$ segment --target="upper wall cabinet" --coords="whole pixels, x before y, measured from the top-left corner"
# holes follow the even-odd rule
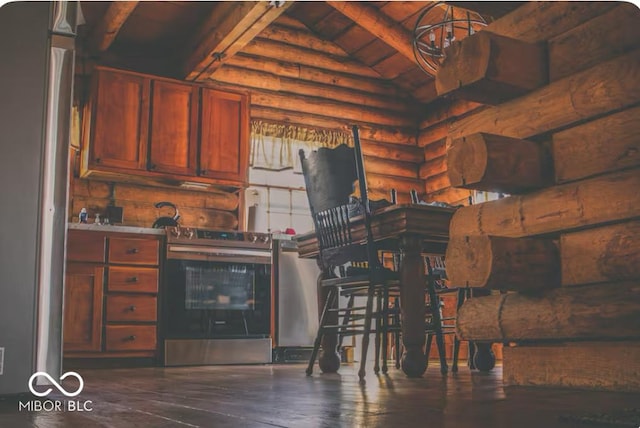
[[[248,125],[249,121],[248,114],[247,97],[237,94],[208,89],[202,89],[200,174],[204,176],[230,180],[245,181],[248,168],[248,145],[240,143],[248,140]]]
[[[89,147],[89,160],[90,164],[107,168],[122,169],[139,169],[145,167],[147,146],[150,79],[137,75],[121,74],[101,71],[97,71],[92,87],[94,96],[92,108],[93,128],[91,133],[92,141]]]
[[[94,72],[90,102],[85,110],[83,140],[82,176],[114,180],[133,180],[146,182],[179,183],[185,181],[236,187],[244,187],[247,183],[249,136],[249,100],[247,94],[216,90],[178,81],[99,67]]]

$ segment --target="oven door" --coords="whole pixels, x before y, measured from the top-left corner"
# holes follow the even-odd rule
[[[211,253],[194,255],[185,251],[167,260],[163,312],[163,326],[165,342],[165,365],[235,364],[271,362],[270,314],[271,302],[271,263],[257,263],[257,258],[242,259],[233,253],[222,258]]]

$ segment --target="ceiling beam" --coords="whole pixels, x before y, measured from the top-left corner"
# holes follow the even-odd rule
[[[186,80],[203,80],[207,78],[228,59],[234,55],[250,42],[259,33],[282,14],[294,2],[247,1],[249,2],[223,2],[219,8],[214,8],[211,15],[205,22],[198,35],[191,54],[184,63],[183,74]],[[279,8],[274,4],[280,4]]]
[[[91,36],[89,43],[90,49],[95,52],[104,52],[109,48],[115,39],[118,33],[137,5],[139,1],[112,1],[105,14],[95,28]]]
[[[338,1],[328,1],[327,3],[360,26],[393,48],[401,54],[416,64],[416,60],[413,50],[413,37],[409,31],[373,6],[369,5],[364,2]]]

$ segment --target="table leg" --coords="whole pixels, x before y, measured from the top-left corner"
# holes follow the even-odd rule
[[[333,333],[325,333],[322,338],[321,344],[322,350],[318,359],[318,364],[323,373],[333,373],[337,372],[340,366],[340,357],[337,351],[338,339],[337,335],[334,331]],[[318,306],[319,315],[321,314],[329,294],[328,288],[322,286],[321,281],[324,278],[328,279],[334,276],[331,271],[322,271],[318,277],[317,284]],[[337,312],[331,312],[326,315],[326,325],[337,325],[338,321],[338,316]],[[337,308],[339,296],[332,303],[331,308]]]
[[[425,342],[425,285],[424,264],[421,254],[421,238],[413,236],[403,236],[400,241],[400,249],[402,253],[402,259],[400,269],[401,290],[400,295],[402,319],[402,338],[405,350],[402,359],[401,365],[405,374],[410,377],[420,377],[426,371],[426,359],[423,349]]]

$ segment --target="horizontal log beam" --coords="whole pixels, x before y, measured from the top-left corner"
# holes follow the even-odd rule
[[[568,233],[561,236],[560,245],[562,257],[562,285],[577,285],[593,283],[640,279],[640,221],[633,221],[572,233]]]
[[[527,195],[513,196],[472,206],[457,210],[452,219],[450,227],[451,236],[483,234],[510,237],[518,237],[542,235],[574,230],[605,223],[630,219],[640,216],[640,192],[635,191],[640,188],[640,174],[638,168],[605,175],[582,181],[547,188]]]
[[[541,44],[532,44],[515,39],[497,35],[487,31],[482,31],[460,41],[453,42],[449,48],[436,76],[436,89],[439,96],[453,95],[457,98],[491,105],[495,105],[520,96],[547,84],[547,59],[545,46]]]
[[[458,120],[452,124],[449,137],[456,138],[479,132],[484,132],[525,139],[548,132],[612,111],[630,106],[640,101],[640,85],[636,85],[640,78],[640,49],[548,85],[522,97],[481,111]]]
[[[631,3],[620,3],[617,7],[589,21],[548,41],[549,61],[549,76],[551,81],[555,81],[634,49],[640,45],[640,26],[636,24],[640,21],[640,11],[637,6]]]
[[[438,174],[427,177],[424,180],[424,188],[425,192],[429,195],[443,190],[452,187],[447,174],[444,172],[442,173]]]
[[[436,158],[443,157],[445,156],[447,151],[446,138],[444,138],[424,146],[424,161],[427,162]]]
[[[409,116],[380,109],[371,108],[314,97],[306,97],[298,95],[286,94],[254,89],[251,93],[251,105],[274,108],[285,110],[294,110],[298,112],[319,115],[342,117],[344,119],[360,123],[365,122],[373,125],[377,124],[390,126],[407,127],[415,126],[415,121]],[[236,86],[229,85],[235,88]]]
[[[214,8],[212,14],[206,21],[199,35],[197,44],[183,66],[183,74],[186,80],[202,79],[212,73],[225,61],[241,50],[250,42],[265,28],[281,15],[291,5],[290,1],[279,7],[275,7],[267,2],[234,2]],[[210,25],[212,20],[217,25]]]
[[[382,159],[378,157],[373,157],[364,155],[365,167],[367,174],[374,173],[407,178],[416,179],[418,167],[413,163],[403,162],[392,160]],[[367,144],[363,142],[363,153],[364,151],[364,146]]]
[[[583,342],[554,344],[544,343],[522,345],[503,348],[503,381],[505,385],[560,387],[636,392],[640,389],[640,373],[637,369],[637,361],[640,361],[640,341],[616,341],[605,340]]]
[[[421,115],[424,117],[420,123],[419,128],[421,133],[427,130],[431,127],[441,122],[455,119],[463,116],[471,112],[485,106],[482,104],[464,100],[454,100],[450,98],[441,98],[428,106],[428,109]]]
[[[558,287],[560,283],[560,257],[556,245],[550,239],[530,238],[508,238],[484,235],[476,236],[462,236],[452,237],[448,243],[446,255],[448,281],[455,286],[480,287],[490,289],[509,291],[527,291]]]
[[[640,107],[635,107],[553,134],[552,139],[552,149],[556,183],[569,182],[604,173],[627,168],[640,166],[640,111]]]
[[[425,162],[420,166],[419,178],[424,179],[445,173],[447,172],[446,155],[441,157],[435,158]]]
[[[379,79],[350,75],[339,73],[333,71],[291,62],[284,62],[280,59],[252,56],[240,53],[227,61],[226,64],[241,68],[271,73],[283,77],[337,86],[374,94],[401,99],[408,99],[409,96],[401,94],[397,88]]]
[[[531,43],[545,41],[568,31],[587,21],[608,11],[616,6],[616,2],[551,2],[537,1],[527,3],[521,7],[488,25],[484,31],[489,31],[496,34],[517,39]]]
[[[357,24],[393,48],[413,63],[417,63],[413,50],[413,37],[409,31],[375,7],[364,3],[354,2],[345,2],[327,1],[328,4],[349,18]]]
[[[447,171],[452,186],[484,191],[512,194],[518,194],[525,193],[551,185],[554,180],[550,156],[548,152],[540,143],[484,133],[477,133],[454,139],[447,153],[447,162],[444,170]]]
[[[305,26],[306,30],[277,25],[278,20],[275,25],[271,25],[264,29],[259,35],[260,38],[280,42],[317,51],[327,54],[342,57],[350,56],[339,46],[332,42],[321,39],[315,35]]]
[[[420,131],[418,138],[418,144],[421,148],[447,137],[451,125],[449,121],[444,121],[437,124],[426,129]]]
[[[116,38],[120,30],[131,14],[138,5],[139,1],[130,1],[122,2],[116,1],[110,3],[105,13],[99,22],[95,25],[90,37],[89,42],[90,49],[95,52],[103,52],[107,50]]]
[[[640,318],[638,314],[640,307],[640,285],[636,282],[628,283],[592,285],[580,287],[565,287],[530,295],[511,293],[479,297],[468,299],[459,310],[456,323],[457,334],[463,340],[486,341],[494,342],[532,340],[608,339],[623,338],[640,338]]]
[[[251,89],[259,89],[328,99],[371,107],[386,109],[392,111],[409,113],[412,109],[410,104],[397,99],[353,90],[332,85],[313,82],[279,76],[275,74],[232,66],[225,65],[218,70],[213,77],[212,81],[236,85]]]
[[[315,51],[282,43],[259,38],[255,40],[245,47],[242,52],[248,55],[270,58],[276,58],[283,61],[314,67],[327,70],[359,76],[374,78],[382,77],[372,69],[354,60],[328,55]]]

